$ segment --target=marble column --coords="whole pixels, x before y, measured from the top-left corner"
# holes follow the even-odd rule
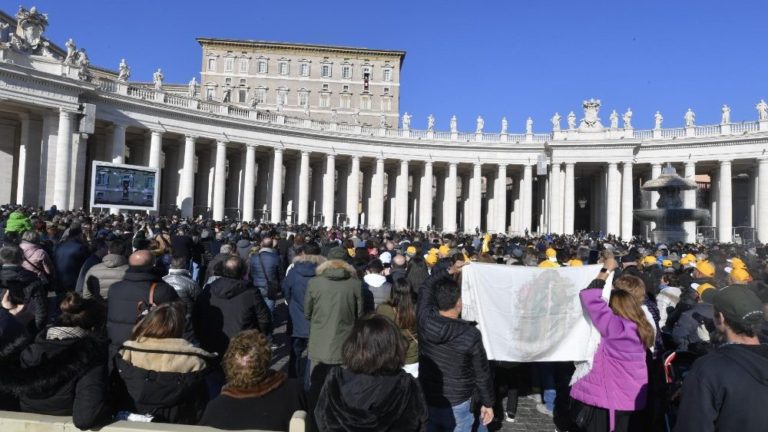
[[[523,178],[521,183],[522,219],[520,228],[522,235],[527,231],[530,233],[532,225],[533,209],[533,187],[532,166],[525,164],[523,171]]]
[[[148,166],[152,168],[156,168],[159,170],[161,166],[162,138],[162,131],[152,130],[151,133]],[[158,180],[160,179],[158,171]]]
[[[757,216],[756,214],[757,222],[756,226],[757,228],[758,241],[764,244],[768,244],[768,157],[763,157],[758,160],[758,189]]]
[[[346,211],[349,222],[349,226],[356,227],[359,225],[359,220],[360,170],[360,156],[351,156],[349,173],[347,178]]]
[[[432,198],[433,184],[433,164],[430,160],[424,163],[423,173],[420,182],[419,211],[419,219],[418,228],[423,231],[426,231],[428,226],[432,226],[433,210],[433,202]]]
[[[383,226],[384,216],[384,158],[377,158],[376,160],[375,171],[372,179],[370,209],[370,219],[369,226],[373,229],[379,229]]]
[[[565,163],[565,181],[563,203],[563,234],[574,234],[575,216],[575,163]]]
[[[194,199],[195,163],[195,143],[196,137],[192,136],[185,136],[182,172],[179,189],[181,216],[187,218],[193,216]]]
[[[633,164],[630,160],[623,162],[621,197],[621,238],[627,242],[633,235],[633,208],[634,204],[633,187]]]
[[[124,164],[125,153],[126,125],[115,123],[112,127],[112,139],[111,162],[117,164]]]
[[[447,232],[456,232],[457,230],[457,163],[451,162],[449,165],[448,173],[446,180],[444,198],[443,231]]]
[[[683,197],[683,208],[696,208],[696,197],[697,189],[682,192]],[[684,222],[684,228],[687,233],[687,241],[692,244],[696,239],[696,222],[694,221]],[[695,182],[695,170],[696,172],[695,162],[691,161],[685,162],[684,177],[687,179]]]
[[[549,181],[550,191],[548,199],[550,220],[549,227],[549,232],[561,234],[563,233],[563,212],[561,207],[562,205],[562,192],[560,189],[561,162],[552,162]]]
[[[621,208],[620,195],[621,193],[620,174],[618,170],[617,163],[611,161],[608,165],[607,196],[607,204],[605,209],[607,220],[606,234],[621,235],[621,220],[620,216]]]
[[[508,229],[506,220],[507,218],[507,168],[506,164],[499,164],[498,167],[494,187],[494,195],[495,219],[494,230],[499,233],[507,233]]]
[[[56,150],[55,173],[54,196],[54,202],[59,210],[69,210],[70,197],[69,193],[70,181],[70,170],[72,159],[72,132],[74,113],[61,109],[59,113],[59,119]]]
[[[719,198],[718,237],[718,241],[724,243],[730,243],[732,240],[732,183],[731,160],[720,161],[719,190]]]
[[[31,154],[30,143],[30,118],[28,113],[24,112],[19,112],[20,128],[20,143],[18,157],[18,161],[16,193],[16,204],[23,205],[31,204],[27,191],[26,185],[28,184],[27,179],[27,155],[28,149]]]
[[[323,177],[323,192],[322,213],[324,221],[323,225],[329,227],[334,225],[335,221],[334,205],[335,197],[335,155],[327,153],[325,171]]]
[[[304,224],[308,223],[309,195],[309,171],[310,169],[309,152],[303,151],[302,150],[300,158],[298,194],[298,224]]]
[[[244,221],[250,222],[254,220],[255,194],[255,157],[256,147],[247,143],[246,148],[245,163],[243,185],[244,190],[243,195],[243,209],[242,213]]]
[[[271,223],[279,223],[283,220],[282,216],[283,186],[283,150],[278,148],[274,149],[273,161],[272,184],[271,193],[272,191],[270,213],[270,219]]]
[[[213,212],[213,219],[216,221],[222,221],[224,217],[226,182],[226,142],[221,141],[217,141],[216,146],[215,172],[214,183]]]
[[[481,228],[482,223],[481,219],[482,209],[482,164],[476,162],[473,166],[473,172],[472,179],[470,183],[471,190],[470,193],[470,211],[471,217],[470,221],[469,232],[474,232],[476,228]]]

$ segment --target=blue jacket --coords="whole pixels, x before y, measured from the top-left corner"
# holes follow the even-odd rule
[[[279,255],[275,249],[271,248],[261,248],[258,254],[252,256],[250,262],[250,273],[253,285],[263,291],[267,289],[267,280],[280,282],[283,279],[281,269],[281,260]],[[266,270],[266,277],[264,272]],[[261,259],[262,263],[259,262]]]
[[[58,245],[54,253],[54,264],[56,272],[56,280],[60,290],[67,291],[74,291],[82,267],[90,254],[86,245],[76,240],[70,239]]]
[[[307,282],[316,275],[316,267],[326,259],[319,255],[305,255],[303,256],[298,256],[294,259],[293,266],[289,271],[283,282],[283,293],[289,308],[289,312],[293,327],[292,337],[308,338],[310,326],[308,321],[305,316],[304,311],[305,296],[307,289]]]

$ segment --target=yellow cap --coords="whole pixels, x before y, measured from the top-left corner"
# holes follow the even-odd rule
[[[573,267],[579,267],[583,266],[583,262],[579,259],[572,259],[567,262],[567,264],[568,266]]]
[[[355,248],[347,248],[348,255],[351,257],[355,257]]]
[[[406,252],[407,254],[412,255],[416,254],[416,248],[413,246],[409,246],[408,248],[407,246]]]
[[[706,277],[715,277],[716,271],[714,265],[707,261],[701,261],[697,263],[695,268]]]
[[[540,268],[555,268],[560,267],[558,263],[549,260],[545,260],[538,264],[539,269]]]
[[[710,289],[714,289],[716,288],[712,285],[708,283],[705,283],[701,284],[692,284],[692,286],[697,292],[700,297],[702,296],[704,292]]]
[[[429,266],[433,266],[437,263],[438,259],[438,258],[437,254],[434,254],[430,253],[425,257],[425,261]]]
[[[648,266],[657,264],[657,259],[656,257],[652,255],[647,255],[649,256],[644,257],[643,261],[642,261],[644,265]]]
[[[556,253],[555,249],[551,248],[548,248],[545,253],[548,258],[551,258],[556,257]]]
[[[438,250],[439,255],[443,256],[447,256],[450,250],[449,246],[445,244],[444,244],[440,246]]]
[[[752,279],[750,275],[744,268],[734,268],[730,273],[730,277],[733,281],[738,283],[741,282],[748,282]]]
[[[730,263],[732,268],[737,269],[746,269],[746,264],[741,259],[737,257],[733,257],[732,259],[728,260]]]
[[[667,267],[672,267],[673,263],[671,260],[667,259],[666,259],[662,261],[662,266],[666,268]]]

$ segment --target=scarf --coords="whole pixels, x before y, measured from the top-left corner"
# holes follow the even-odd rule
[[[54,326],[49,328],[46,334],[46,340],[55,340],[78,339],[83,338],[88,335],[88,331],[79,327]]]

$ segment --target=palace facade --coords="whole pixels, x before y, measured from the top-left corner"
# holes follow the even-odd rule
[[[663,128],[659,116],[654,130],[635,130],[631,123],[632,112],[624,113],[622,126],[614,112],[606,126],[600,122],[600,101],[585,101],[579,125],[572,113],[561,130],[559,114],[552,118],[551,132],[534,133],[530,120],[524,133],[508,133],[505,120],[500,133],[485,133],[482,118],[473,132],[446,131],[412,129],[406,113],[398,123],[399,74],[404,52],[208,39],[198,39],[203,49],[201,81],[182,85],[165,85],[160,70],[152,83],[131,82],[129,66],[123,61],[116,72],[94,66],[70,39],[63,49],[43,37],[49,18],[36,10],[21,8],[15,16],[0,14],[0,202],[70,209],[90,206],[91,163],[95,160],[160,168],[160,213],[260,221],[465,231],[572,233],[577,230],[601,231],[626,238],[646,235],[651,226],[633,219],[632,209],[654,207],[658,196],[639,190],[643,182],[659,175],[664,164],[671,164],[683,176],[701,180],[700,190],[684,192],[684,206],[711,209],[711,221],[698,227],[688,222],[687,232],[726,242],[755,237],[768,243],[768,104],[756,105],[756,120],[734,123],[723,106],[723,121],[717,125],[696,125],[693,113],[686,114],[685,128]],[[345,84],[350,95],[348,109],[342,98]],[[367,69],[369,81],[366,89],[360,80]],[[268,62],[265,70],[257,63],[262,56]],[[306,89],[307,100],[298,96]]]

